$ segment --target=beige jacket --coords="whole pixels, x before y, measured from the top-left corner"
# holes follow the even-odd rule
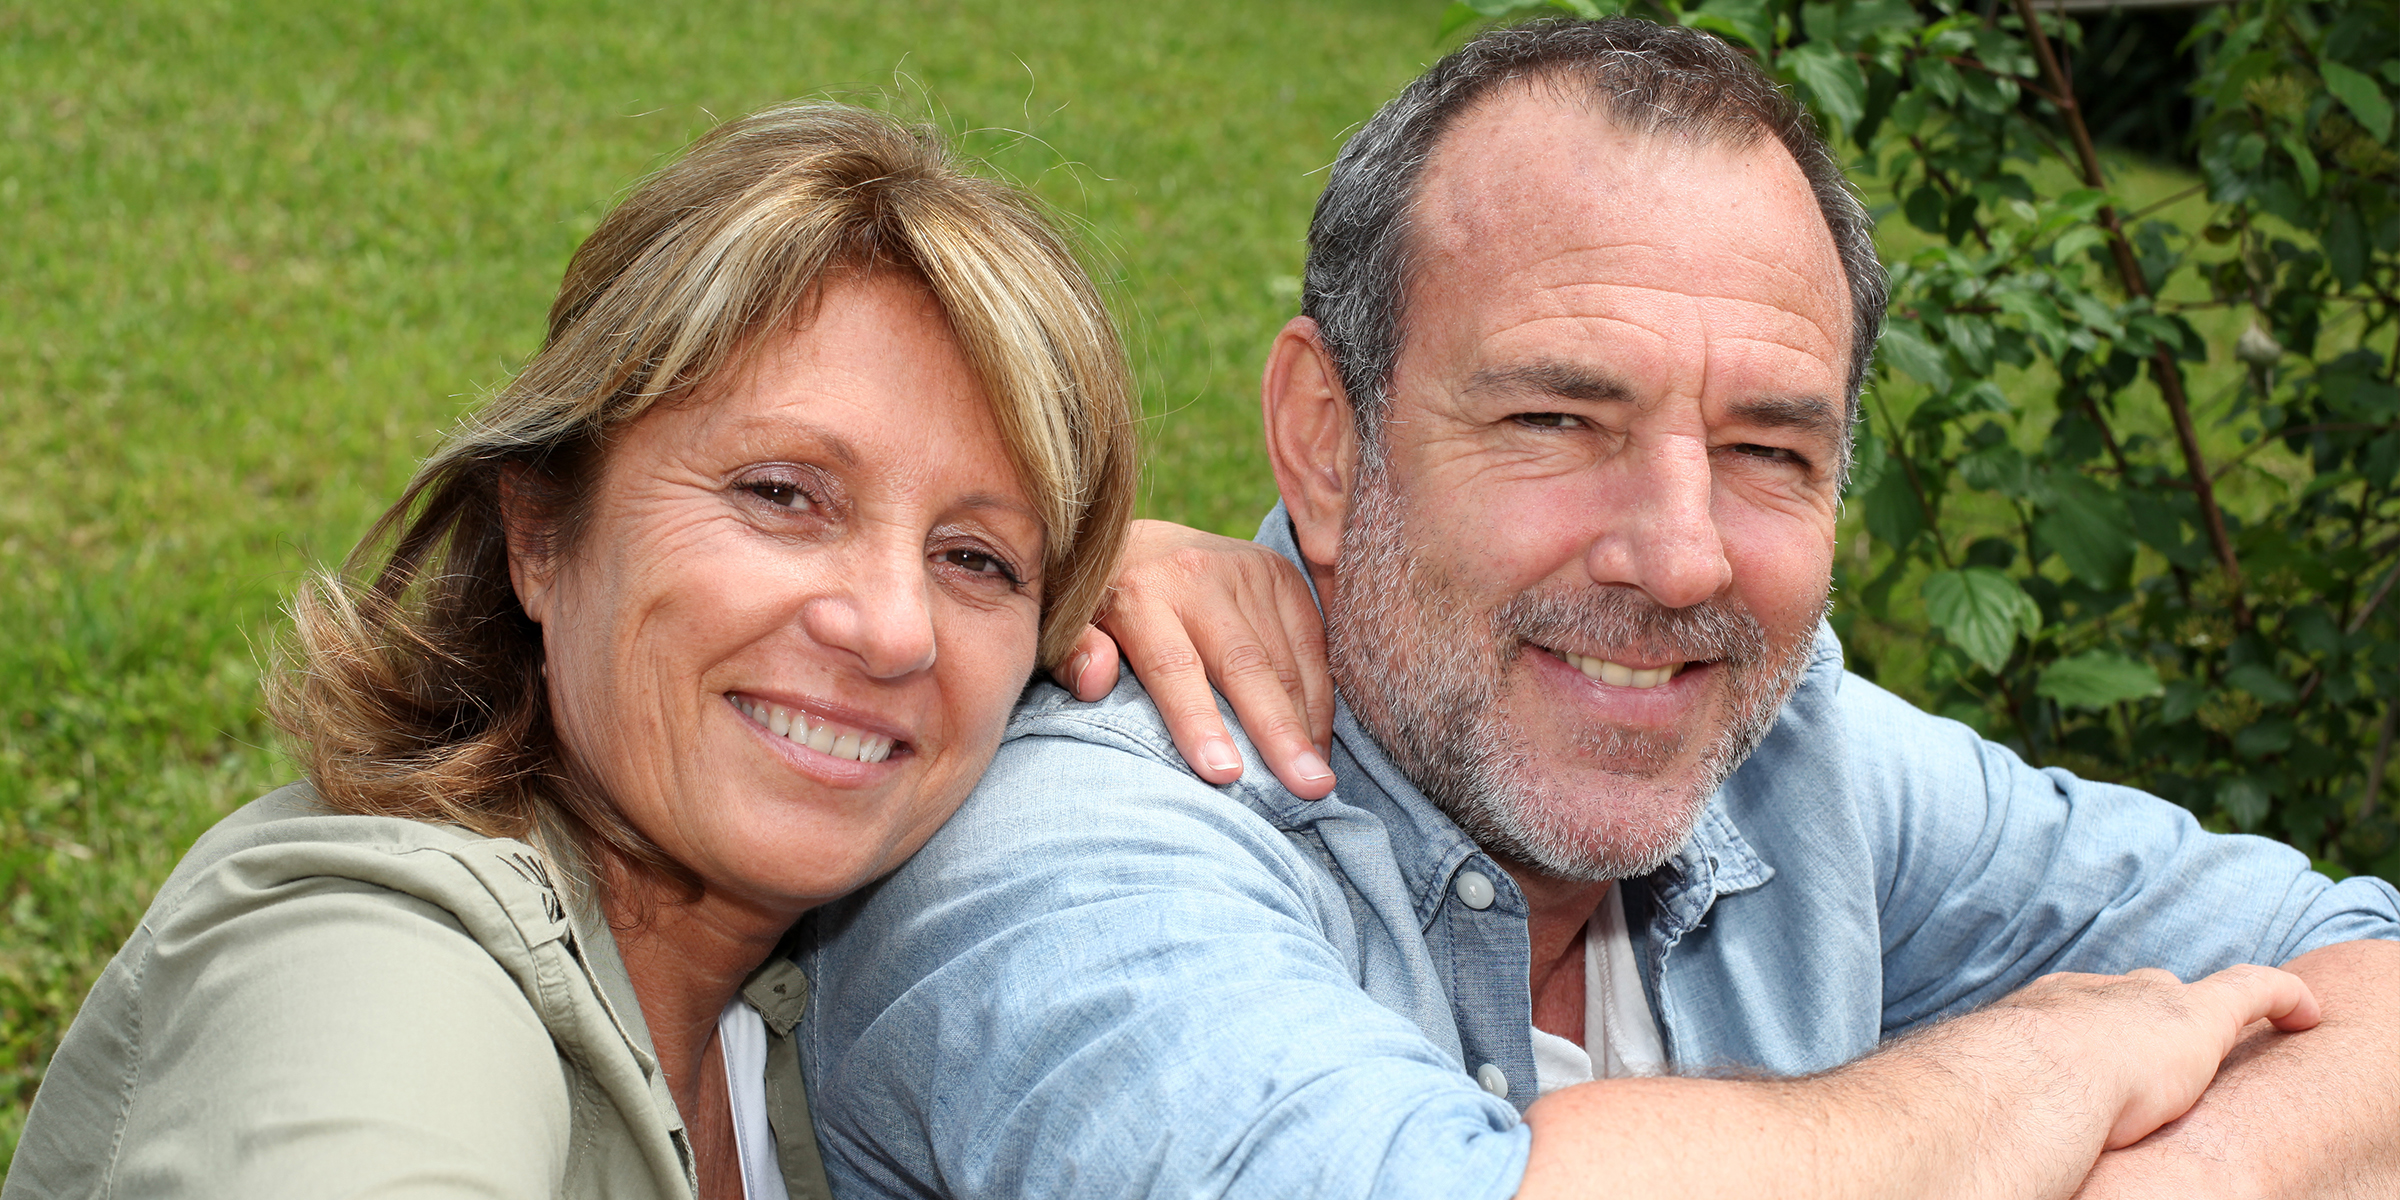
[[[425,1196],[689,1198],[696,1190],[690,1149],[613,937],[592,912],[568,911],[548,860],[527,844],[409,820],[328,814],[306,785],[292,785],[245,806],[203,836],[163,886],[137,930],[99,979],[54,1056],[33,1105],[0,1200],[67,1198]],[[791,1032],[805,1003],[807,979],[779,954],[744,987],[771,1031],[767,1088],[771,1118],[792,1200],[827,1196]]]

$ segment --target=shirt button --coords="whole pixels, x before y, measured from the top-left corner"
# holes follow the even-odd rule
[[[1479,1085],[1488,1092],[1496,1096],[1506,1098],[1509,1088],[1508,1081],[1503,1071],[1494,1064],[1487,1063],[1477,1068],[1476,1077]]]
[[[1460,901],[1472,909],[1483,910],[1491,906],[1495,897],[1495,890],[1490,878],[1478,871],[1466,870],[1458,875],[1455,882],[1455,891]]]

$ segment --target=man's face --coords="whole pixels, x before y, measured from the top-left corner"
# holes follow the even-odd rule
[[[1485,101],[1447,132],[1426,172],[1417,210],[1418,259],[1380,459],[1360,469],[1340,547],[1330,625],[1343,692],[1401,766],[1494,854],[1558,879],[1620,878],[1649,871],[1681,845],[1706,798],[1765,732],[1804,664],[1829,584],[1842,440],[1849,301],[1831,237],[1796,162],[1769,136],[1749,146],[1689,146],[1625,135],[1581,104],[1523,87]]]

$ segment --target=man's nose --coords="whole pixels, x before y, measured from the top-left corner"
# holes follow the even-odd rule
[[[1635,446],[1636,454],[1623,464],[1628,473],[1612,491],[1608,526],[1587,551],[1587,569],[1595,583],[1634,585],[1663,607],[1680,608],[1698,604],[1724,591],[1731,584],[1731,567],[1713,509],[1714,490],[1708,446],[1701,438],[1677,435]]]
[[[817,643],[853,656],[865,674],[877,679],[893,679],[931,668],[936,656],[931,589],[936,585],[926,567],[926,555],[918,545],[900,547],[864,547],[847,562],[840,578],[828,591],[805,602],[801,615],[802,627]]]

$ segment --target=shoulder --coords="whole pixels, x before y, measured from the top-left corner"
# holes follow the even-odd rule
[[[958,812],[893,877],[811,914],[820,997],[862,1021],[957,958],[978,954],[992,961],[1108,953],[1090,934],[1101,912],[1183,928],[1209,920],[1311,929],[1348,920],[1339,882],[1296,841],[1270,790],[1290,805],[1340,806],[1338,801],[1301,802],[1283,791],[1263,765],[1251,760],[1241,782],[1220,789],[1197,778],[1181,760],[1149,700],[1129,680],[1103,701],[1085,705],[1044,684],[1029,691],[987,773]]]
[[[133,936],[103,974],[54,1059],[26,1128],[19,1170],[105,1173],[127,1193],[232,1191],[258,1195],[297,1194],[344,1179],[429,1177],[448,1166],[507,1190],[549,1191],[563,1160],[572,1111],[558,1052],[535,997],[562,957],[568,919],[539,855],[524,844],[416,822],[330,813],[299,785],[253,802],[204,835],[168,880]]]
[[[1027,852],[1038,847],[1105,859],[1198,860],[1254,863],[1274,874],[1306,873],[1306,857],[1292,845],[1291,832],[1344,807],[1339,801],[1303,801],[1284,790],[1253,748],[1228,707],[1222,714],[1246,766],[1239,781],[1220,787],[1200,779],[1183,759],[1154,704],[1129,673],[1109,696],[1088,704],[1045,682],[1029,689],[1007,727],[1002,745],[968,801],[902,874],[954,890],[963,882],[959,871],[1002,870],[1015,877],[1042,871],[1044,860]],[[1206,876],[1221,883],[1226,873],[1217,869]]]

